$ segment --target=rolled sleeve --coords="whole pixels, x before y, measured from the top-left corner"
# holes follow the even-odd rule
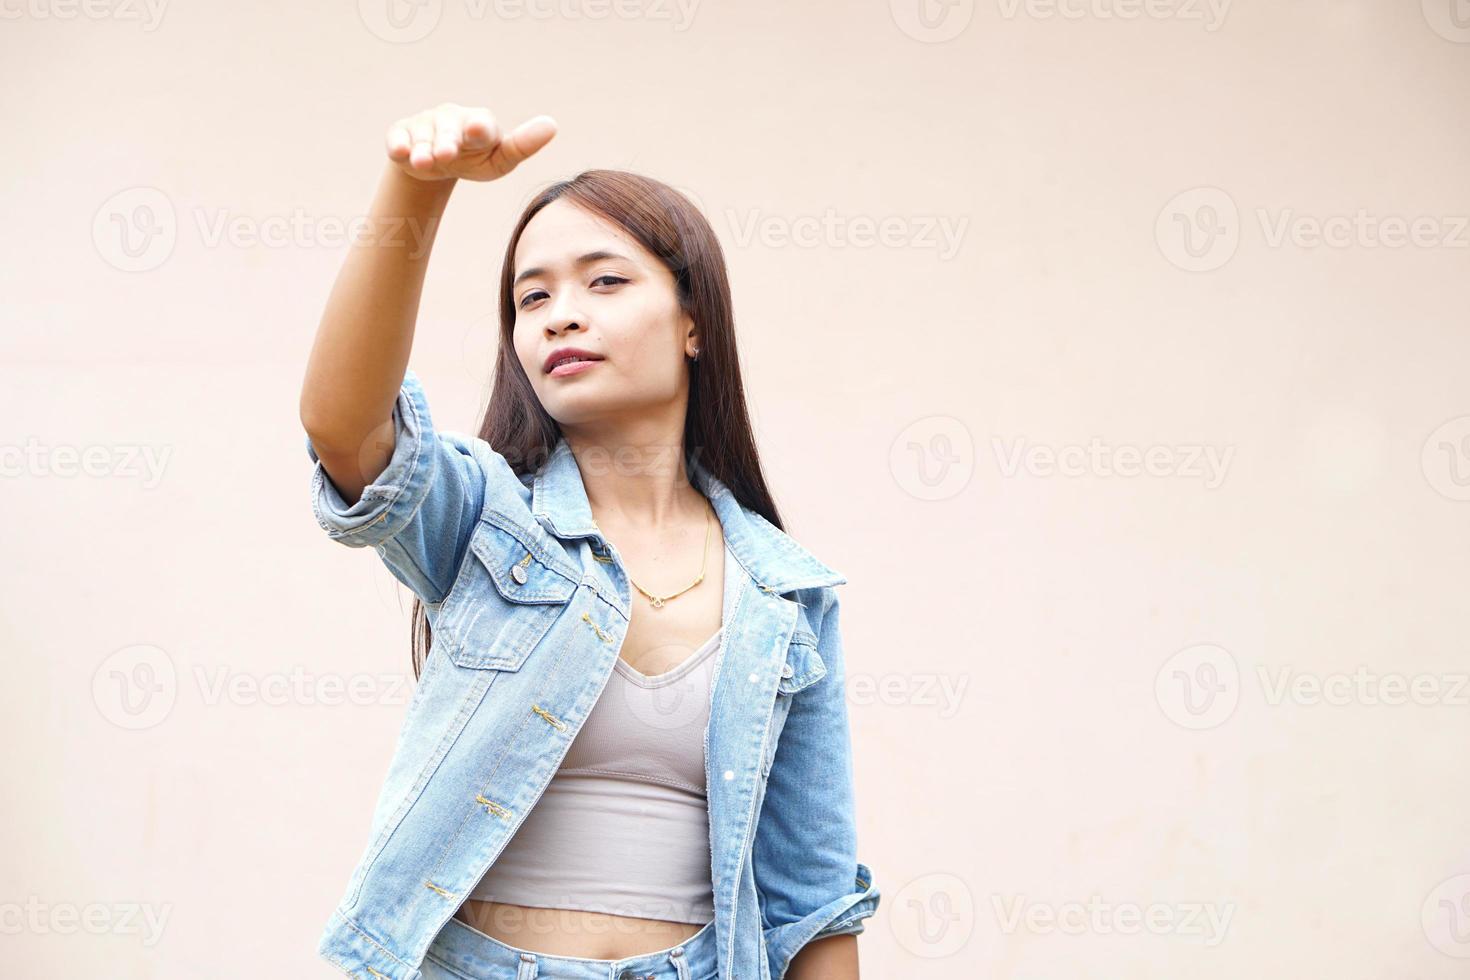
[[[831,936],[862,933],[866,926],[865,920],[876,913],[881,896],[868,866],[857,861],[852,891],[794,921],[765,929],[769,963],[773,980],[781,980],[798,951],[810,942]]]
[[[826,588],[817,647],[827,674],[795,695],[777,747],[758,824],[754,850],[755,877],[761,896],[769,966],[773,980],[781,980],[800,949],[810,942],[830,936],[862,933],[866,919],[876,913],[881,896],[870,867],[857,859],[855,799],[849,727],[845,691],[845,668],[835,591]]]
[[[436,455],[433,450],[434,435],[426,399],[419,378],[410,370],[406,373],[392,412],[394,448],[387,466],[363,491],[356,503],[348,504],[322,465],[309,435],[305,437],[307,453],[315,466],[312,477],[313,508],[319,524],[333,538],[353,547],[377,546],[403,528],[423,501],[433,482]]]
[[[436,604],[449,590],[483,500],[485,473],[475,456],[473,441],[457,434],[436,432],[420,379],[410,368],[406,372],[392,411],[393,447],[388,464],[350,505],[332,481],[308,435],[304,444],[314,467],[311,479],[312,508],[318,523],[332,539],[350,547],[373,547],[396,577],[427,602]]]

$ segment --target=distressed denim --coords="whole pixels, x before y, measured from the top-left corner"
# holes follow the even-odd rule
[[[629,623],[633,591],[619,556],[592,519],[580,469],[564,438],[537,471],[519,476],[485,440],[434,429],[420,379],[408,369],[393,409],[395,443],[389,465],[350,507],[332,483],[307,437],[314,514],[330,538],[350,547],[373,547],[391,574],[423,600],[434,638],[373,809],[368,841],[320,938],[318,952],[350,976],[370,980],[421,980],[425,953],[542,794],[611,674]],[[726,641],[718,654],[704,743],[718,974],[724,980],[781,980],[796,952],[817,937],[862,932],[881,899],[869,868],[857,859],[852,765],[836,587],[846,580],[736,498],[695,459],[690,481],[709,499],[740,573],[726,576],[722,604]]]

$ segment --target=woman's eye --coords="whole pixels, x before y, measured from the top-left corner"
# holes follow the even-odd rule
[[[546,294],[541,290],[532,290],[523,296],[519,303],[519,308],[525,308],[534,300]],[[629,281],[625,278],[611,274],[607,274],[593,279],[593,286],[604,281],[608,281],[613,284],[625,283]]]

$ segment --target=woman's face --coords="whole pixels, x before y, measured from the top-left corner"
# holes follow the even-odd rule
[[[630,423],[642,418],[659,419],[662,410],[678,409],[678,425],[687,399],[688,375],[685,359],[699,346],[693,323],[679,305],[674,277],[667,267],[618,226],[562,198],[541,209],[524,228],[515,250],[512,295],[516,313],[513,333],[514,349],[544,409],[563,427],[602,423]],[[548,368],[547,359],[564,347],[577,347],[599,358],[592,363]]]

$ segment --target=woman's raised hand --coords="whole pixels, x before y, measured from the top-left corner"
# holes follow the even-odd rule
[[[549,115],[536,116],[506,134],[488,108],[445,103],[400,120],[389,127],[386,134],[386,148],[389,159],[406,174],[419,180],[434,181],[461,178],[477,181],[490,181],[504,176],[548,143],[556,132],[556,123]]]

